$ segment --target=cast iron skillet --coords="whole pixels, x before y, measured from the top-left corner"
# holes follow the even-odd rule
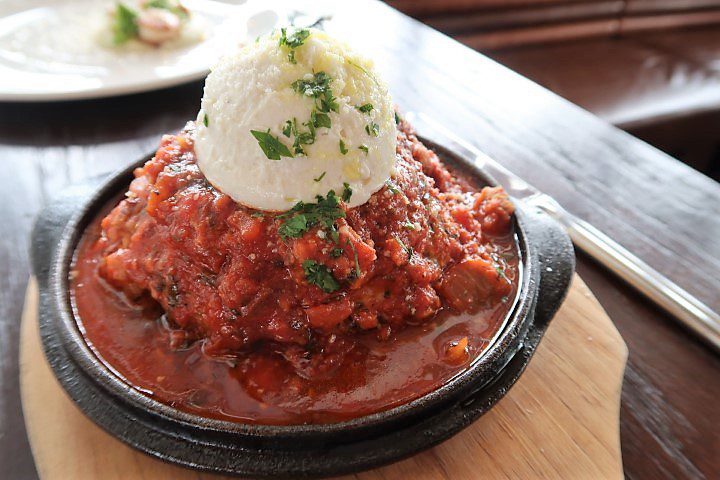
[[[68,273],[74,250],[85,228],[105,204],[126,190],[132,176],[132,170],[149,159],[150,155],[108,178],[70,188],[50,203],[38,217],[32,236],[31,256],[40,291],[39,319],[43,348],[57,379],[77,405],[88,417],[111,434],[137,449],[164,460],[200,470],[264,478],[293,477],[319,477],[351,473],[396,461],[437,444],[458,432],[490,409],[511,387],[526,367],[552,317],[564,298],[574,269],[574,256],[571,242],[560,226],[546,215],[516,202],[515,222],[523,272],[515,306],[496,340],[470,368],[433,392],[396,408],[341,423],[321,425],[272,426],[243,424],[207,418],[179,411],[145,396],[121,381],[87,347],[77,327],[69,300]],[[425,142],[450,166],[478,179],[480,184],[495,185],[495,181],[470,162],[439,146]]]

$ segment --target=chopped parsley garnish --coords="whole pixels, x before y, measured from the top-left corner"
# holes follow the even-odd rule
[[[294,150],[295,154],[304,155],[305,151],[302,145],[309,145],[315,143],[315,126],[310,122],[302,124],[307,127],[308,127],[308,131],[302,132],[298,130],[296,124],[294,124],[294,129],[293,131],[295,138],[293,145]]]
[[[203,121],[204,126],[207,127],[209,126],[209,118],[207,114],[204,114]]]
[[[302,266],[306,279],[309,283],[317,286],[326,293],[331,293],[339,289],[339,285],[328,268],[324,265],[312,260],[304,260]]]
[[[311,122],[315,128],[331,128],[331,121],[329,116],[325,113],[321,113],[314,110],[311,114]]]
[[[316,182],[320,182],[323,179],[326,174],[326,171],[324,171],[319,177],[312,179]]]
[[[374,109],[373,105],[369,103],[361,105],[355,107],[357,110],[363,113],[368,113]]]
[[[294,30],[290,35],[287,35],[287,28],[281,28],[280,45],[284,45],[294,49],[304,44],[305,40],[310,36],[310,30],[302,28]]]
[[[264,218],[265,215],[261,212],[257,211],[252,213],[251,214],[250,216],[254,218]]]
[[[406,245],[400,238],[396,236],[394,238],[403,250],[407,253],[409,261],[412,257],[414,253],[414,249],[412,247],[406,246]]]
[[[334,258],[338,258],[342,256],[344,252],[345,251],[341,248],[337,247],[330,251],[330,256]]]
[[[307,29],[298,29],[289,34],[288,36],[286,28],[281,28],[281,33],[279,41],[279,46],[285,46],[290,50],[288,54],[288,60],[295,65],[297,62],[295,58],[295,49],[301,46],[310,35],[310,31]]]
[[[343,183],[343,191],[341,197],[344,202],[349,202],[352,196],[352,190],[348,183]]]
[[[388,179],[385,183],[388,188],[393,194],[397,194],[401,192],[400,191],[397,187],[392,181]]]
[[[399,124],[401,121],[401,119],[397,112],[395,112],[394,115],[396,125],[400,125]]]
[[[343,140],[342,139],[339,141],[339,145],[340,153],[343,155],[347,154],[348,150]]]
[[[379,126],[376,122],[372,122],[364,127],[367,134],[373,136],[373,137],[377,137],[379,133]]]
[[[333,93],[330,87],[332,79],[326,73],[321,71],[314,74],[312,80],[305,80],[303,79],[297,80],[291,84],[292,88],[299,94],[315,99],[317,110],[323,113],[327,113],[331,111],[338,112],[339,106]]]
[[[340,206],[340,199],[332,189],[325,197],[318,195],[316,198],[318,203],[311,203],[299,202],[289,211],[279,216],[283,221],[278,230],[279,235],[284,239],[293,238],[299,238],[311,228],[317,225],[320,225],[329,231],[331,237],[336,243],[340,240],[335,223],[337,219],[345,217],[345,212]]]
[[[282,132],[287,137],[294,136],[293,148],[295,155],[304,155],[305,151],[302,145],[309,145],[314,143],[315,139],[315,127],[311,121],[301,124],[309,129],[306,131],[301,131],[298,127],[297,121],[294,117],[293,120],[286,121]]]
[[[417,230],[417,229],[414,223],[413,223],[408,220],[403,223],[403,227],[409,230]]]
[[[309,121],[301,124],[308,129],[305,131],[299,129],[297,119],[289,120],[285,122],[282,132],[288,138],[294,135],[293,149],[295,154],[304,156],[305,152],[303,146],[313,144],[316,139],[316,128],[331,128],[331,120],[329,115],[313,110]]]
[[[136,11],[122,3],[118,3],[115,10],[112,28],[113,34],[113,43],[116,45],[121,45],[132,39],[137,37],[139,34],[139,29],[137,23],[137,17],[138,15]]]
[[[362,273],[359,264],[358,256],[357,251],[353,243],[348,240],[346,243],[352,249],[354,257],[355,267],[355,279],[360,278],[360,277]]]
[[[301,214],[290,218],[281,225],[278,231],[282,238],[299,238],[309,229],[307,217]]]
[[[293,89],[299,94],[314,98],[319,98],[326,90],[330,88],[329,86],[331,79],[326,73],[321,71],[314,74],[312,79],[308,80],[301,79],[296,81],[291,84]]]
[[[279,160],[283,157],[293,157],[293,155],[287,147],[276,137],[271,134],[269,128],[266,132],[251,130],[251,134],[256,138],[261,149],[268,159],[275,160]]]
[[[361,145],[357,148],[362,151],[367,155],[369,151],[369,148],[365,145]]]

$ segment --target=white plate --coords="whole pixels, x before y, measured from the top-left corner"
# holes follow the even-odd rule
[[[232,3],[203,0],[186,0],[182,2],[192,13],[191,31],[196,41],[186,41],[158,48],[140,45],[117,48],[102,46],[101,29],[107,25],[107,11],[114,6],[114,0],[0,0],[0,101],[48,101],[96,98],[158,89],[203,78],[220,55],[286,22],[288,17],[267,6],[272,2],[238,0]]]

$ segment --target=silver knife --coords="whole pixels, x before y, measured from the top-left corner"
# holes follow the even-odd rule
[[[720,353],[720,315],[698,299],[663,275],[589,223],[578,218],[567,211],[552,197],[543,193],[482,152],[470,143],[458,137],[427,115],[419,112],[408,112],[405,116],[423,137],[456,153],[461,156],[471,160],[497,180],[511,196],[532,207],[541,209],[564,226],[575,245],[617,275],[698,335]]]

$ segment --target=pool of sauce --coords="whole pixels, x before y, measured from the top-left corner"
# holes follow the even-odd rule
[[[324,354],[322,374],[304,375],[304,362],[312,362],[313,358],[288,360],[277,345],[265,344],[237,358],[218,359],[204,354],[201,341],[180,349],[173,349],[171,338],[174,333],[164,320],[162,311],[156,304],[137,305],[106,283],[98,273],[101,254],[96,241],[101,233],[98,219],[87,228],[77,249],[70,280],[72,304],[79,327],[86,341],[101,361],[125,382],[144,394],[176,409],[206,417],[245,423],[278,424],[333,423],[388,409],[408,402],[436,389],[469,367],[492,342],[513,304],[519,279],[515,279],[510,299],[488,307],[473,315],[454,316],[441,310],[431,321],[396,332],[389,340],[379,340],[373,332],[359,332],[349,336],[338,336]],[[514,236],[496,240],[505,244],[508,251],[517,252]],[[510,261],[514,271],[519,269],[517,255]],[[457,354],[457,344],[462,348],[461,356]]]

